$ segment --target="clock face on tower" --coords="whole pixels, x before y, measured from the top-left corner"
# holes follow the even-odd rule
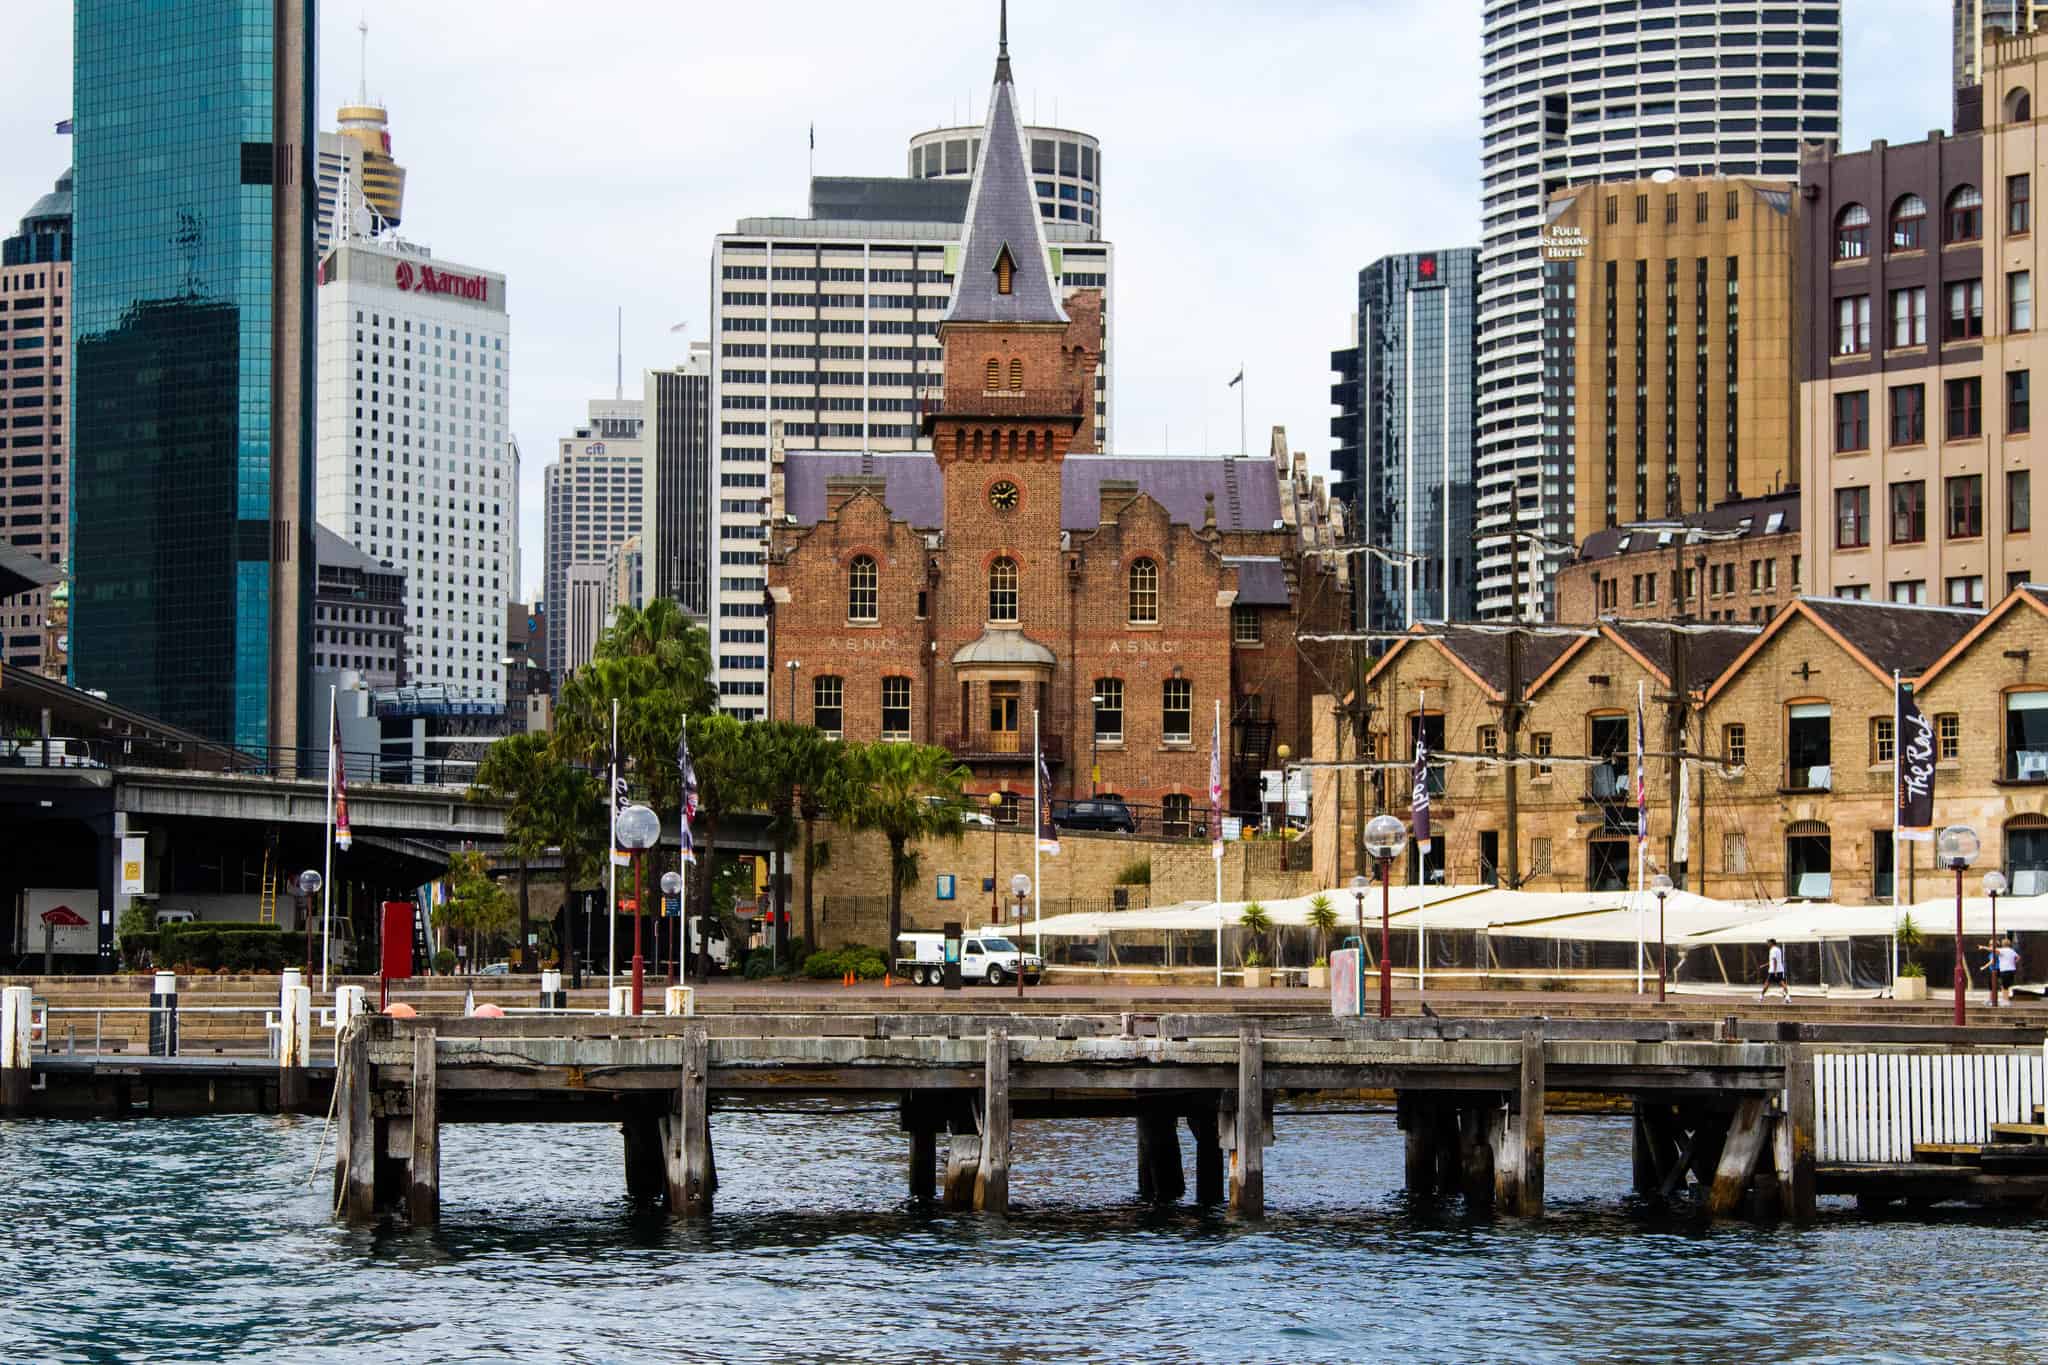
[[[996,481],[990,488],[987,496],[991,507],[999,511],[1009,511],[1017,506],[1020,495],[1017,485],[1009,480]]]

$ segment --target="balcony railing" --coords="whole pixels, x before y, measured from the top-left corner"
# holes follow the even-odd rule
[[[1015,761],[1028,763],[1032,754],[1029,737],[1018,731],[983,731],[950,734],[943,737],[943,746],[956,757],[964,761],[1008,762]],[[1058,767],[1064,762],[1064,737],[1057,735],[1043,735],[1040,740],[1040,748],[1049,767]]]

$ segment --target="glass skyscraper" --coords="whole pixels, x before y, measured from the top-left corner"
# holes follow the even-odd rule
[[[1360,272],[1356,345],[1331,356],[1339,378],[1332,395],[1344,412],[1334,420],[1333,495],[1352,509],[1360,538],[1395,555],[1361,555],[1355,563],[1354,613],[1361,628],[1400,630],[1419,620],[1472,619],[1476,604],[1475,496],[1473,474],[1476,248],[1386,256]]]
[[[74,570],[72,680],[157,717],[248,748],[290,750],[307,741],[304,676],[314,569],[311,507],[314,169],[314,0],[226,0],[169,5],[150,0],[76,0],[75,32]]]

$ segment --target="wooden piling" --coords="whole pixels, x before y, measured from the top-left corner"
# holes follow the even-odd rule
[[[1491,1152],[1493,1181],[1492,1202],[1497,1211],[1517,1212],[1521,1205],[1522,1154],[1518,1116],[1504,1103],[1485,1110],[1486,1134]]]
[[[921,1206],[933,1203],[935,1196],[937,1129],[921,1122],[910,1129],[911,1147],[908,1173],[910,1198]]]
[[[1004,1214],[1008,1213],[1008,1184],[1011,1156],[1009,1075],[1010,1071],[1009,1036],[1006,1028],[996,1027],[988,1031],[985,1067],[984,1112],[980,1158],[974,1186],[974,1206],[979,1212]]]
[[[344,1088],[336,1104],[341,1128],[337,1146],[337,1172],[341,1185],[337,1200],[341,1215],[350,1222],[371,1222],[376,1217],[375,1186],[376,1135],[371,1103],[368,1027],[360,1022],[349,1025],[341,1040],[336,1082]]]
[[[1264,1217],[1263,1157],[1264,1114],[1263,1047],[1259,1023],[1251,1022],[1239,1026],[1239,1075],[1235,1109],[1236,1127],[1232,1167],[1231,1212],[1253,1220]]]
[[[1520,1185],[1518,1206],[1514,1210],[1519,1216],[1534,1218],[1543,1216],[1546,1179],[1546,1058],[1541,1028],[1524,1030],[1521,1041],[1520,1078],[1518,1111]]]
[[[409,1117],[378,1112],[380,1098],[373,1095],[372,1116],[375,1155],[373,1164],[374,1204],[379,1217],[405,1204],[408,1182],[406,1163],[410,1148]]]
[[[33,1087],[32,1019],[33,993],[30,987],[7,987],[0,990],[0,1113],[21,1114],[27,1111]]]
[[[1210,1204],[1221,1202],[1226,1195],[1223,1152],[1218,1133],[1218,1109],[1212,1104],[1199,1106],[1189,1111],[1186,1120],[1194,1146],[1196,1178],[1195,1196],[1197,1203]]]
[[[621,1122],[625,1176],[629,1199],[637,1205],[649,1206],[662,1202],[666,1189],[666,1176],[663,1152],[662,1117],[651,1113],[634,1113]]]
[[[1814,1066],[1810,1049],[1801,1043],[1784,1044],[1786,1107],[1783,1122],[1786,1132],[1786,1161],[1778,1176],[1786,1215],[1796,1221],[1809,1222],[1816,1216],[1815,1166],[1815,1111]]]
[[[1186,1187],[1177,1132],[1178,1116],[1171,1108],[1156,1106],[1138,1114],[1137,1123],[1139,1162],[1139,1181],[1141,1198],[1160,1203],[1176,1203],[1185,1195]]]
[[[1749,1186],[1752,1174],[1768,1138],[1768,1117],[1765,1100],[1758,1095],[1741,1099],[1729,1128],[1715,1172],[1707,1205],[1708,1215],[1724,1218],[1738,1209]]]
[[[429,1028],[415,1033],[412,1085],[411,1147],[406,1200],[410,1217],[415,1225],[429,1225],[439,1221],[439,1140],[436,1033]]]
[[[1397,1122],[1404,1135],[1405,1155],[1404,1169],[1406,1190],[1412,1199],[1432,1198],[1437,1191],[1436,1117],[1434,1100],[1419,1092],[1402,1090],[1396,1092]]]
[[[667,1201],[671,1218],[699,1217],[711,1212],[715,1184],[708,1117],[708,1032],[702,1025],[686,1029],[683,1036],[683,1057],[674,1112],[663,1120],[663,1148]]]
[[[1492,1205],[1495,1191],[1493,1148],[1489,1138],[1489,1106],[1468,1102],[1460,1107],[1458,1118],[1458,1147],[1462,1190],[1469,1206],[1477,1210]]]

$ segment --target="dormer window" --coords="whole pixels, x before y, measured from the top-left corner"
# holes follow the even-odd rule
[[[998,295],[1010,295],[1013,291],[1015,263],[1008,247],[1004,245],[999,251],[995,266]]]

